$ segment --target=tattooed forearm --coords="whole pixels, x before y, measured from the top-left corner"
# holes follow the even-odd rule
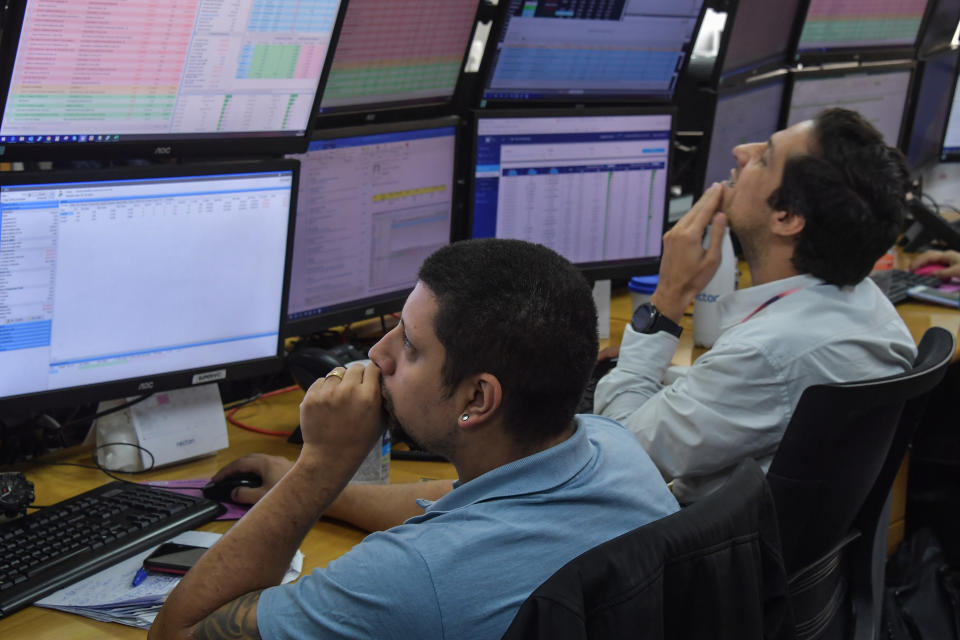
[[[257,622],[257,603],[262,590],[258,590],[242,596],[225,604],[213,612],[195,626],[192,635],[193,640],[234,639],[249,639],[260,640]]]

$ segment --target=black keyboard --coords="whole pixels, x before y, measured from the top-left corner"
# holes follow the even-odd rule
[[[886,293],[889,300],[894,304],[899,304],[908,300],[907,290],[915,286],[922,285],[937,288],[944,282],[936,276],[918,274],[908,271],[895,269],[890,271],[890,283]]]
[[[225,511],[217,502],[132,483],[115,481],[21,518],[0,524],[0,619],[64,587],[162,542],[183,531],[192,529],[215,518]]]

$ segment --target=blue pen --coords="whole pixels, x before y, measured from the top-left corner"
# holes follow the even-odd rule
[[[145,569],[141,567],[137,572],[134,578],[132,583],[132,587],[136,587],[142,583],[146,579],[148,574]]]

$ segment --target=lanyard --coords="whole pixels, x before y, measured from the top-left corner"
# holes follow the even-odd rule
[[[781,299],[786,297],[804,288],[805,287],[797,287],[783,292],[772,297],[760,305],[740,322],[744,323],[756,314],[770,305]]]

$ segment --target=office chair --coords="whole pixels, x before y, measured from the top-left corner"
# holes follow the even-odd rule
[[[568,563],[537,588],[522,605],[503,638],[509,640],[534,638],[567,639],[636,637],[675,640],[698,639],[737,640],[793,638],[793,625],[786,594],[786,577],[780,556],[776,520],[771,496],[761,469],[753,459],[744,461],[720,490],[685,509],[593,548]]]
[[[867,381],[810,386],[802,395],[768,471],[767,477],[775,502],[798,639],[843,638],[874,639],[879,629],[880,607],[891,486],[926,405],[928,394],[942,379],[956,348],[953,334],[935,326],[924,333],[913,368],[905,373]]]

